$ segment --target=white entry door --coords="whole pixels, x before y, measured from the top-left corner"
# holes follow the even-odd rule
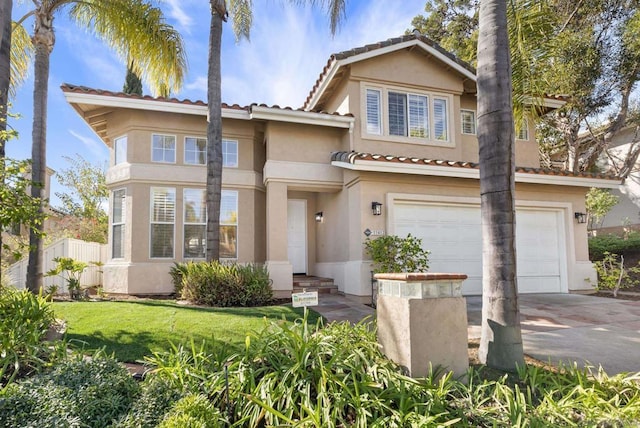
[[[294,274],[299,273],[307,273],[307,239],[306,216],[306,200],[288,200],[288,216],[287,220],[288,228],[288,260],[292,265]]]

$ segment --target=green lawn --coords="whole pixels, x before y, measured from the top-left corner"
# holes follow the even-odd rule
[[[244,344],[247,332],[261,330],[265,325],[265,318],[275,320],[285,318],[289,323],[302,316],[302,309],[294,309],[289,306],[276,306],[249,308],[201,308],[181,306],[170,300],[136,300],[130,301],[75,302],[55,302],[53,306],[56,317],[66,320],[68,326],[66,337],[74,346],[83,346],[87,349],[95,349],[104,347],[108,354],[114,353],[118,360],[125,362],[140,360],[146,355],[169,348],[169,343],[188,343],[192,338],[197,345],[205,341],[211,344],[212,338],[227,343],[232,347]],[[308,317],[313,324],[319,315],[311,310]]]

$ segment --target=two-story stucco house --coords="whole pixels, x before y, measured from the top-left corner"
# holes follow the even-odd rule
[[[430,251],[431,271],[462,272],[469,276],[463,291],[467,294],[481,293],[481,240],[475,70],[417,33],[332,55],[300,110],[255,104],[249,106],[223,105],[224,160],[221,223],[221,254],[229,259],[267,264],[276,294],[284,297],[292,291],[292,275],[302,273],[331,278],[343,293],[362,298],[371,295],[370,265],[362,245],[368,235],[390,234],[419,236]],[[64,96],[110,149],[112,159],[107,178],[110,191],[110,257],[103,269],[106,291],[137,294],[173,292],[168,272],[174,262],[199,259],[204,256],[205,216],[205,156],[207,108],[203,102],[134,96],[64,84]],[[594,271],[588,259],[586,224],[577,223],[574,213],[585,211],[584,198],[589,187],[615,187],[618,183],[601,175],[556,173],[541,169],[532,124],[520,130],[516,144],[517,247],[520,292],[566,292],[592,289],[587,279],[594,280]],[[562,99],[548,98],[545,105],[549,110],[562,105]]]

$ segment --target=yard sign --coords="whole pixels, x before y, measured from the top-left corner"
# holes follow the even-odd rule
[[[292,293],[292,307],[297,307],[318,306],[318,291],[312,292]]]

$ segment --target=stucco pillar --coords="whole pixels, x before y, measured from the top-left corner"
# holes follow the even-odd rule
[[[269,272],[270,278],[273,282],[273,289],[275,297],[287,297],[291,294],[293,283],[293,269],[288,259],[287,246],[287,184],[278,182],[268,182],[266,186],[266,236],[267,240],[266,251],[266,265]]]
[[[406,369],[411,377],[423,377],[429,375],[430,365],[434,370],[440,367],[453,372],[456,377],[465,376],[468,369],[468,342],[466,300],[461,295],[462,282],[468,277],[462,274],[414,273],[376,274],[379,285],[377,308],[377,329],[379,342],[385,355]]]

